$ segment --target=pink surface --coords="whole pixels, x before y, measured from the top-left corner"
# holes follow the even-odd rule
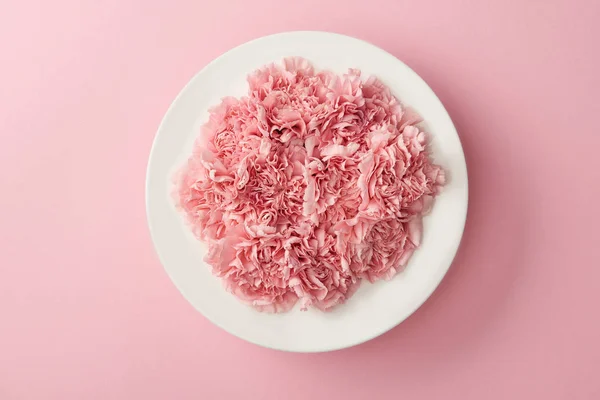
[[[0,13],[0,124],[2,128],[0,150],[0,399],[281,399],[386,399],[599,399],[600,325],[598,318],[600,267],[598,240],[600,182],[599,125],[600,56],[598,50],[600,2],[594,1],[435,1],[312,1],[283,3],[279,1],[180,2],[111,0],[104,2],[59,1],[51,2],[9,2]],[[470,207],[464,242],[455,263],[439,290],[414,316],[386,335],[355,348],[327,354],[289,354],[256,347],[219,330],[191,308],[170,282],[154,254],[145,223],[144,180],[147,157],[155,131],[169,104],[190,77],[215,56],[249,39],[271,33],[299,29],[331,30],[369,40],[401,58],[425,78],[445,103],[463,140],[470,174]]]

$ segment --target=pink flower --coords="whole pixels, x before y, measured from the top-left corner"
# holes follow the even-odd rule
[[[307,187],[305,192],[303,208],[303,215],[315,223],[334,225],[341,220],[352,218],[356,215],[361,201],[359,188],[357,184],[359,173],[355,159],[339,156],[327,157],[325,162],[317,158],[309,160],[306,170]]]
[[[268,230],[260,232],[255,238],[248,235],[223,239],[212,244],[206,261],[213,266],[213,272],[218,276],[223,278],[226,289],[235,295],[241,300],[260,311],[271,312],[285,312],[293,307],[298,298],[288,284],[290,272],[290,267],[285,261],[285,252],[281,238],[276,235],[268,236]]]
[[[342,303],[356,291],[360,282],[356,277],[347,271],[343,271],[341,265],[341,258],[335,247],[336,238],[322,229],[318,229],[306,239],[295,241],[288,246],[287,256],[293,268],[289,282],[289,285],[300,299],[302,309],[306,309],[310,306],[314,306],[324,311],[328,310],[337,305]]]
[[[425,152],[425,135],[415,127],[409,126],[404,129],[402,135],[394,136],[392,132],[376,132],[370,137],[371,147],[362,159],[359,165],[360,175],[357,183],[361,191],[362,202],[359,209],[363,213],[378,218],[393,216],[406,220],[419,213],[426,213],[433,197],[439,190],[444,181],[444,175],[440,168],[430,163]]]
[[[350,270],[359,277],[368,279],[371,283],[381,279],[389,280],[405,267],[408,260],[420,243],[422,232],[421,217],[416,217],[407,222],[401,222],[398,218],[381,219],[361,232],[362,240],[349,244],[348,252]]]

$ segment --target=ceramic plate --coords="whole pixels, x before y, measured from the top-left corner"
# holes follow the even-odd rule
[[[371,339],[389,330],[407,318],[431,295],[450,267],[460,242],[466,218],[468,194],[466,164],[458,135],[448,114],[434,93],[418,75],[398,59],[375,46],[354,38],[325,32],[291,32],[264,37],[236,47],[207,65],[187,84],[169,108],[157,132],[149,160],[146,184],[146,202],[148,222],[156,251],[170,278],[188,301],[214,324],[247,341],[270,348],[300,352],[328,351],[352,346]],[[189,156],[200,126],[208,119],[208,108],[218,103],[223,96],[242,96],[247,92],[246,75],[267,63],[276,62],[288,56],[306,57],[317,69],[327,69],[339,73],[346,72],[348,68],[359,68],[365,76],[374,75],[381,79],[404,104],[416,110],[424,118],[423,129],[431,134],[433,159],[446,170],[449,180],[442,193],[437,198],[431,213],[424,218],[424,235],[421,247],[412,257],[406,269],[390,281],[371,284],[364,282],[356,294],[344,304],[327,313],[314,310],[303,312],[297,308],[286,314],[260,313],[241,303],[225,289],[202,260],[207,248],[193,237],[176,211],[170,196],[172,172]]]

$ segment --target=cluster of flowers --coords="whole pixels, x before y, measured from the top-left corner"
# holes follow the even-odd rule
[[[444,182],[444,172],[427,158],[425,134],[416,127],[418,117],[404,108],[385,85],[373,77],[361,81],[360,71],[352,69],[342,76],[329,72],[316,72],[309,62],[300,58],[289,58],[256,71],[248,77],[249,89],[247,97],[223,99],[221,104],[210,110],[210,119],[203,127],[190,158],[176,176],[176,200],[195,235],[210,246],[206,260],[231,293],[261,311],[286,312],[299,302],[303,310],[312,307],[327,310],[343,302],[354,293],[362,279],[373,281],[391,278],[403,268],[420,242],[423,214],[427,212]]]

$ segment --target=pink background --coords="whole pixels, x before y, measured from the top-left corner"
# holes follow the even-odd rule
[[[0,332],[0,399],[385,399],[600,399],[600,320],[600,249],[598,230],[600,185],[599,74],[600,1],[326,1],[157,1],[8,1],[0,14]],[[463,244],[455,263],[438,291],[415,315],[390,333],[358,347],[327,354],[291,354],[255,347],[220,330],[196,312],[176,290],[155,256],[146,227],[144,204],[145,167],[154,132],[171,101],[192,75],[219,54],[252,38],[283,30],[330,30],[372,41],[405,61],[429,83],[448,108],[463,141],[470,174],[470,209]]]

